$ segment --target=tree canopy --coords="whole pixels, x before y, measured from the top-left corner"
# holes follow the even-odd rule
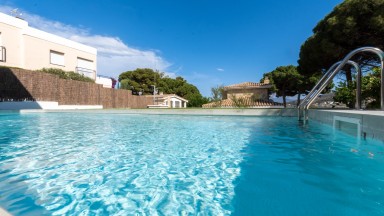
[[[300,91],[300,87],[303,83],[302,76],[298,73],[297,68],[298,67],[291,65],[287,65],[289,66],[282,66],[278,67],[274,70],[268,73],[264,73],[262,81],[266,77],[268,77],[273,85],[273,87],[271,91],[276,93],[276,96],[281,97],[283,97],[283,103],[285,108],[286,106],[286,96],[293,96],[299,93]]]
[[[215,87],[211,87],[211,97],[209,98],[209,102],[214,102],[213,108],[214,107],[220,107],[223,98],[224,92],[224,87],[223,85],[219,85]]]
[[[222,100],[223,99],[224,91],[224,87],[223,85],[219,85],[215,87],[213,87],[211,88],[211,92],[212,98],[211,96],[210,100],[215,102],[218,101]]]
[[[380,72],[379,68],[375,68],[365,76],[362,77],[362,90],[361,88],[362,93],[361,98],[364,102],[362,103],[368,108],[380,108],[380,94],[378,94],[380,87]],[[336,89],[334,99],[335,101],[345,103],[348,107],[353,108],[356,102],[356,82],[354,79],[352,83],[348,83],[344,81],[340,82],[338,87]]]
[[[128,71],[124,72],[119,75],[119,81],[121,84],[121,88],[126,89],[133,90],[131,91],[136,92],[140,91],[144,94],[153,94],[153,89],[152,85],[156,85],[156,81],[158,81],[162,78],[164,77],[164,73],[158,73],[152,70],[153,69],[143,68],[139,68],[137,69],[132,71]]]
[[[333,11],[320,21],[313,30],[313,35],[306,40],[302,45],[300,51],[298,71],[308,80],[319,77],[334,63],[341,60],[350,52],[355,49],[366,46],[378,47],[383,50],[384,46],[384,0],[346,0],[333,9]],[[350,66],[345,66],[342,71],[345,75],[345,79],[340,82],[336,92],[335,100],[346,103],[349,107],[353,107],[356,87],[353,71]],[[379,64],[379,58],[371,53],[361,53],[355,56],[351,59],[358,63],[362,69],[363,73],[373,79],[374,74],[370,74],[375,67]],[[364,94],[378,92],[380,87],[371,84],[372,91],[365,91]],[[370,83],[364,81],[362,86],[363,90]],[[305,90],[309,90],[313,85],[309,84],[305,86]],[[374,96],[371,100],[375,101]]]
[[[346,0],[335,7],[333,11],[320,21],[313,30],[313,35],[307,39],[301,47],[298,70],[303,75],[307,77],[315,75],[319,76],[324,71],[330,67],[334,63],[342,59],[351,51],[357,48],[365,46],[374,46],[382,49],[384,46],[384,0]],[[365,62],[372,60],[372,56],[360,56],[354,61]],[[349,82],[352,78],[351,71],[347,69],[346,77]]]
[[[189,83],[183,78],[179,76],[174,79],[167,76],[163,73],[156,72],[151,69],[147,68],[140,69],[124,72],[119,75],[119,80],[121,84],[121,88],[126,89],[132,90],[135,94],[137,92],[141,92],[144,94],[153,94],[154,86],[156,86],[157,93],[162,92],[166,94],[175,94],[185,98],[189,101],[188,106],[191,107],[201,107],[201,105],[208,102],[208,99],[203,97],[197,88],[197,87]]]

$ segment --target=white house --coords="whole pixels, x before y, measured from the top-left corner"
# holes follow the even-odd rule
[[[188,100],[174,94],[160,95],[162,94],[159,95],[146,95],[146,97],[153,97],[153,103],[154,104],[146,106],[149,108],[186,108],[187,106]]]
[[[97,75],[95,82],[98,84],[100,84],[105,88],[112,88],[114,87],[113,80],[111,77],[101,76],[103,75]]]
[[[19,18],[0,13],[0,66],[15,67],[32,70],[36,70],[44,68],[58,68],[67,71],[74,71],[96,80],[96,67],[97,51],[95,48],[82,44],[30,27],[27,22]]]

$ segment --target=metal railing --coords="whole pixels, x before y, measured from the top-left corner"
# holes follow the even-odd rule
[[[6,62],[6,48],[4,46],[0,46],[0,62]]]
[[[306,116],[306,111],[313,102],[329,83],[334,77],[337,73],[334,69],[339,65],[340,65],[341,61],[339,61],[331,66],[328,70],[318,82],[306,96],[301,102],[299,106],[298,107],[298,117],[300,121],[303,113],[305,118]],[[346,64],[348,64],[354,67],[357,72],[357,76],[361,78],[361,70],[359,65],[355,62],[349,60]],[[358,102],[360,99],[360,94],[356,95]],[[332,76],[328,83],[325,82]]]
[[[356,108],[361,110],[361,80],[362,76],[360,66],[356,63],[349,60],[356,54],[362,52],[371,52],[379,56],[380,60],[381,80],[381,97],[380,102],[381,106],[381,110],[384,110],[384,69],[383,71],[384,64],[383,60],[384,56],[384,52],[377,48],[373,47],[361,47],[363,48],[356,49],[352,51],[341,61],[334,64],[330,68],[300,104],[298,108],[298,117],[300,121],[303,116],[304,124],[308,119],[308,110],[310,106],[318,96],[333,79],[336,74],[347,64],[350,64],[356,68],[357,74],[356,83],[357,81],[356,104]]]

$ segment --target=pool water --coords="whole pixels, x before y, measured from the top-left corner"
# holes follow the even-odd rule
[[[295,118],[269,117],[230,117],[194,116],[106,114],[88,113],[30,113],[26,114],[0,114],[0,206],[15,215],[212,215],[384,215],[384,147],[382,143],[374,140],[359,141],[353,137],[334,130],[330,127],[313,122],[306,126],[300,125]]]

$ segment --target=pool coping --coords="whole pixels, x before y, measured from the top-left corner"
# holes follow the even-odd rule
[[[0,207],[0,215],[3,216],[12,216],[12,214],[11,214],[7,211],[4,209]]]

